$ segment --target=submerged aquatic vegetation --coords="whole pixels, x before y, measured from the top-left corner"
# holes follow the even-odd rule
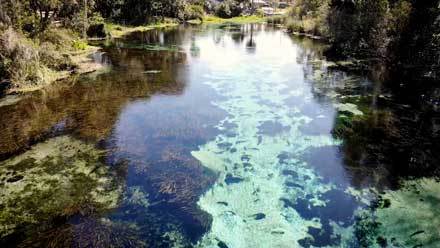
[[[325,242],[337,245],[342,238],[331,238],[331,236],[340,237],[340,232],[350,225],[350,213],[341,217],[335,216],[329,217],[316,214],[324,209],[331,212],[336,199],[342,198],[349,203],[353,201],[349,195],[339,190],[332,184],[323,183],[321,179],[307,163],[299,158],[310,148],[337,145],[341,143],[328,135],[304,135],[299,129],[313,120],[310,116],[303,115],[299,110],[287,106],[284,102],[292,95],[283,93],[287,87],[283,79],[277,77],[275,73],[264,76],[265,80],[256,82],[246,77],[248,68],[236,69],[233,76],[224,71],[206,77],[209,85],[225,96],[224,100],[215,102],[216,106],[226,111],[230,115],[217,126],[226,132],[217,136],[215,140],[206,144],[192,154],[205,166],[218,172],[219,178],[213,187],[203,195],[199,202],[200,207],[213,216],[212,228],[199,243],[199,247],[287,247],[301,243]],[[236,76],[240,76],[240,84],[236,84]],[[276,129],[269,133],[265,128]],[[264,73],[263,69],[259,72]]]
[[[137,226],[129,223],[119,222],[112,222],[111,220],[103,218],[99,219],[87,218],[75,224],[67,224],[38,234],[26,240],[18,246],[21,247],[79,247],[77,248],[84,247],[105,248],[112,247],[150,247],[140,239],[138,235],[139,229]]]
[[[337,110],[341,112],[347,112],[353,115],[363,115],[363,112],[358,109],[357,105],[350,103],[344,103],[346,104],[339,103],[341,104],[336,104],[334,105]]]
[[[139,45],[130,45],[129,47],[125,46],[122,48],[139,49],[140,49],[152,51],[166,51],[177,52],[180,50],[179,47],[175,46],[168,46],[170,47],[165,46],[155,45],[146,44],[143,44]]]
[[[150,204],[148,200],[148,193],[143,192],[141,188],[142,187],[136,186],[132,187],[127,189],[127,195],[124,201],[129,204],[138,205],[142,207],[147,208],[151,205]]]
[[[68,217],[77,214],[85,215],[116,207],[120,196],[121,190],[116,179],[117,178],[102,161],[104,153],[93,146],[67,136],[61,136],[33,146],[30,150],[20,155],[0,163],[0,180],[1,185],[0,196],[0,237],[13,233],[15,229],[35,224],[39,224],[44,229],[43,223],[48,223],[55,218]]]
[[[364,211],[358,216],[355,226],[356,235],[362,247],[440,247],[440,230],[436,227],[440,227],[440,207],[440,182],[433,179],[404,180],[402,187],[397,191],[388,190],[383,194],[379,196],[378,202],[374,204],[372,211]]]
[[[142,44],[122,43],[118,43],[116,46],[119,48],[132,49],[136,49],[148,51],[163,51],[176,52],[180,52],[181,50],[181,48],[177,46],[173,45],[169,46],[166,46],[154,44]]]

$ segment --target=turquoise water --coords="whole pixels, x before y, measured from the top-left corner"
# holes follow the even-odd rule
[[[435,162],[439,157],[429,152],[436,147],[435,122],[425,122],[430,116],[412,118],[401,114],[402,105],[412,113],[423,113],[409,103],[401,102],[372,75],[342,71],[338,63],[327,61],[323,55],[326,45],[306,38],[292,37],[281,30],[265,25],[239,25],[226,24],[214,26],[185,26],[131,34],[121,39],[100,43],[102,50],[99,57],[106,65],[104,70],[58,83],[41,91],[2,102],[0,109],[2,131],[0,135],[0,172],[2,189],[0,193],[0,233],[2,246],[105,247],[384,247],[436,247],[440,244],[439,233],[435,227],[439,224],[440,186],[435,180]],[[420,123],[425,123],[424,132],[417,131],[420,143],[410,140]],[[413,163],[425,165],[423,174]]]
[[[232,49],[236,44],[230,40],[223,41],[222,47],[218,48],[209,40],[198,43],[202,51],[210,50],[208,56],[199,58],[211,66],[211,70],[204,75],[204,83],[212,87],[225,98],[212,103],[227,112],[227,116],[216,127],[223,132],[191,154],[205,166],[219,173],[219,177],[215,184],[202,196],[198,203],[201,208],[213,216],[213,223],[211,229],[198,244],[203,247],[217,247],[220,240],[231,247],[287,247],[297,244],[309,245],[314,244],[338,245],[350,239],[344,236],[353,221],[353,211],[357,203],[352,195],[347,192],[349,183],[338,181],[338,177],[331,182],[324,182],[321,176],[304,157],[307,152],[319,149],[336,149],[343,142],[332,136],[331,131],[336,113],[335,106],[338,102],[330,97],[327,102],[321,104],[314,99],[312,84],[308,84],[306,72],[308,59],[319,59],[312,51],[300,50],[287,35],[279,31],[258,32],[254,39],[256,48]],[[347,181],[347,176],[340,164],[338,171],[342,181]],[[341,207],[347,207],[346,213],[337,214]],[[324,233],[316,235],[310,230],[320,230]],[[318,127],[309,126],[314,122],[320,122]],[[307,51],[312,58],[303,57]],[[316,60],[317,65],[325,62]]]

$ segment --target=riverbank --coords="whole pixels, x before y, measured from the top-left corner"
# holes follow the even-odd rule
[[[119,38],[129,33],[139,31],[146,31],[158,28],[174,27],[180,24],[177,20],[169,18],[167,18],[162,22],[152,24],[136,26],[132,26],[117,24],[109,22],[105,24],[106,31],[108,32],[111,38]]]
[[[33,40],[27,38],[20,34],[12,33],[12,39],[9,37],[2,40],[13,40],[13,44],[4,45],[5,47],[12,46],[18,50],[25,50],[34,54],[35,61],[29,61],[24,58],[11,58],[10,61],[17,61],[17,66],[10,69],[11,78],[2,82],[2,91],[0,95],[20,94],[37,90],[47,86],[56,81],[67,78],[73,74],[80,74],[92,72],[101,69],[102,65],[94,61],[92,55],[98,51],[99,47],[91,46],[79,39],[78,35],[64,29],[53,28],[44,35],[50,38],[44,37]],[[110,38],[120,38],[132,32],[141,31],[145,31],[160,28],[174,27],[181,24],[176,19],[166,18],[163,22],[146,25],[136,26],[129,26],[112,23],[105,23],[105,30]],[[209,24],[218,24],[230,22],[239,24],[252,23],[264,23],[267,18],[256,16],[242,16],[227,19],[209,15],[204,17],[203,23]],[[190,21],[187,23],[198,24],[202,23],[201,21]],[[19,44],[26,44],[22,46]]]
[[[94,60],[93,55],[101,48],[89,45],[86,40],[80,38],[80,34],[70,28],[53,26],[41,33],[34,36],[28,33],[15,29],[11,27],[0,30],[0,97],[13,94],[20,94],[41,89],[54,82],[68,77],[74,74],[82,74],[92,72],[100,69],[104,66]],[[111,23],[104,23],[106,35],[108,36],[103,39],[112,38],[118,38],[135,31],[145,31],[157,28],[172,27],[180,24],[174,19],[166,18],[163,22],[148,25],[138,26],[127,26]],[[95,38],[88,38],[92,40]]]
[[[267,19],[264,17],[254,15],[248,16],[242,16],[230,18],[223,18],[211,15],[206,15],[208,16],[204,16],[203,21],[197,20],[193,20],[187,21],[187,23],[196,24],[212,24],[233,23],[241,24],[254,23],[264,23]]]
[[[99,51],[99,47],[87,45],[84,50],[74,51],[76,52],[71,52],[66,56],[69,56],[72,62],[75,67],[71,70],[53,71],[48,71],[46,75],[45,79],[42,83],[38,84],[29,85],[18,87],[13,87],[9,88],[6,92],[7,95],[16,94],[21,94],[34,91],[39,90],[55,82],[60,80],[65,79],[73,75],[84,74],[93,72],[101,69],[105,66],[98,62],[93,60],[93,54]]]
[[[101,65],[93,60],[93,56],[99,49],[99,47],[89,46],[85,41],[80,39],[79,35],[71,30],[64,28],[59,28],[53,27],[35,37],[10,28],[1,31],[0,34],[0,77],[1,86],[0,95],[18,94],[38,90],[58,80],[66,78],[73,74],[79,74],[91,72],[100,69]]]

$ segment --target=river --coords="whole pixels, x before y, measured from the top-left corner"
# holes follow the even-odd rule
[[[93,57],[105,66],[96,72],[63,80],[36,92],[20,96],[10,96],[0,101],[0,241],[2,247],[287,247],[440,247],[440,184],[437,179],[439,174],[440,124],[438,99],[428,94],[409,97],[396,94],[374,73],[351,72],[341,69],[341,64],[325,60],[326,43],[307,38],[293,37],[279,29],[262,24],[220,24],[216,25],[184,26],[132,33],[117,39],[97,43],[103,49]]]

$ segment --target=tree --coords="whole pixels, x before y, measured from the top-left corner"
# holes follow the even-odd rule
[[[53,18],[57,16],[58,12],[62,9],[63,1],[59,0],[29,0],[29,6],[28,10],[39,24],[38,32],[42,32],[47,29],[47,28],[53,19]]]
[[[388,45],[387,28],[389,5],[388,0],[356,0],[352,1],[336,0],[332,0],[331,5],[330,14],[328,18],[329,30],[334,53],[349,56],[355,54],[361,57],[378,57],[386,55],[386,49]]]
[[[84,0],[84,20],[83,35],[83,39],[86,39],[87,37],[88,20],[87,14],[88,12],[88,4],[87,0]]]

